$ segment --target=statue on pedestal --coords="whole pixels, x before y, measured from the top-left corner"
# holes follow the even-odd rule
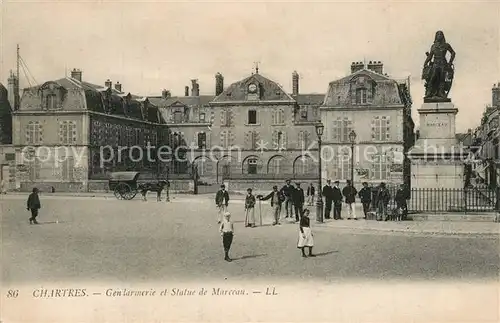
[[[447,97],[451,87],[454,75],[454,68],[453,63],[455,56],[455,52],[451,46],[446,42],[445,37],[442,31],[437,31],[435,35],[435,39],[430,51],[426,53],[427,57],[424,63],[422,74],[422,79],[425,80],[425,93],[424,102],[448,102],[452,101]],[[450,52],[450,59],[448,62],[445,55]]]

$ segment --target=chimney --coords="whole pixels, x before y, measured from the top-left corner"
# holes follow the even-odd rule
[[[116,90],[121,93],[122,91],[122,84],[119,83],[121,82],[117,82],[115,85],[115,90]]]
[[[363,69],[364,69],[364,63],[362,62],[352,62],[351,67],[351,74],[355,74],[354,73]]]
[[[199,96],[199,84],[198,84],[196,79],[192,79],[191,82],[192,83],[191,96],[195,96],[195,97]]]
[[[78,69],[76,69],[74,68],[71,72],[71,78],[72,78],[80,82],[82,82],[82,71]]]
[[[163,89],[162,92],[162,97],[163,99],[167,99],[171,97],[171,95],[170,91],[169,91],[165,89]]]
[[[215,91],[215,95],[217,96],[221,94],[224,90],[224,78],[221,73],[217,73],[215,76],[216,82]]]
[[[383,63],[380,61],[370,61],[368,64],[367,69],[379,74],[384,75],[383,70]]]
[[[105,81],[105,87],[107,88],[111,88],[112,86],[112,81],[110,79],[107,79],[106,83]]]
[[[183,95],[188,96],[189,96],[189,86],[185,86],[185,94]]]
[[[12,110],[14,111],[19,109],[20,101],[19,80],[15,74],[11,71],[10,76],[8,79],[8,85],[7,89],[8,93],[7,92],[8,100],[9,102]]]
[[[292,74],[292,94],[293,96],[297,96],[299,93],[299,75],[296,70]]]
[[[493,84],[492,93],[492,106],[496,107],[500,107],[500,82],[497,84]]]

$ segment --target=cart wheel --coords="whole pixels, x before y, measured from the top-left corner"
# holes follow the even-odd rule
[[[128,184],[124,183],[119,183],[121,184],[118,184],[115,190],[115,197],[117,193],[120,197],[120,199],[127,199],[127,197],[132,190],[130,186]]]
[[[117,186],[114,191],[114,196],[118,199],[122,199],[122,197],[118,188],[118,186]]]
[[[133,190],[129,191],[125,194],[124,199],[127,200],[131,200],[136,196],[137,192],[137,190],[133,191],[131,191]]]

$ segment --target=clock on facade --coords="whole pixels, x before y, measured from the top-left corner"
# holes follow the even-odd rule
[[[257,85],[252,83],[252,85],[251,83],[248,87],[249,92],[251,93],[255,93],[257,90]]]

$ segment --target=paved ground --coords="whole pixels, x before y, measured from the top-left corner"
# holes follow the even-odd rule
[[[2,283],[10,284],[27,283],[38,281],[55,282],[90,280],[117,282],[146,281],[154,279],[204,279],[228,277],[238,278],[317,279],[332,281],[366,278],[378,280],[392,278],[409,280],[432,279],[498,279],[500,263],[499,255],[498,223],[465,223],[462,227],[434,229],[416,229],[414,223],[382,223],[371,221],[338,221],[314,226],[317,259],[302,259],[296,245],[298,228],[296,224],[286,224],[274,227],[269,225],[271,221],[269,206],[263,203],[262,208],[264,226],[252,229],[244,228],[243,203],[236,201],[229,206],[236,224],[235,242],[232,251],[233,263],[225,263],[216,219],[216,210],[212,199],[189,196],[179,196],[170,203],[142,202],[138,199],[131,201],[119,201],[113,198],[96,197],[42,196],[41,225],[29,225],[24,195],[1,196],[2,264]],[[482,225],[471,230],[490,234],[466,236],[446,235],[446,231],[461,230],[465,234],[471,225]],[[413,235],[406,233],[407,227],[414,229]]]

